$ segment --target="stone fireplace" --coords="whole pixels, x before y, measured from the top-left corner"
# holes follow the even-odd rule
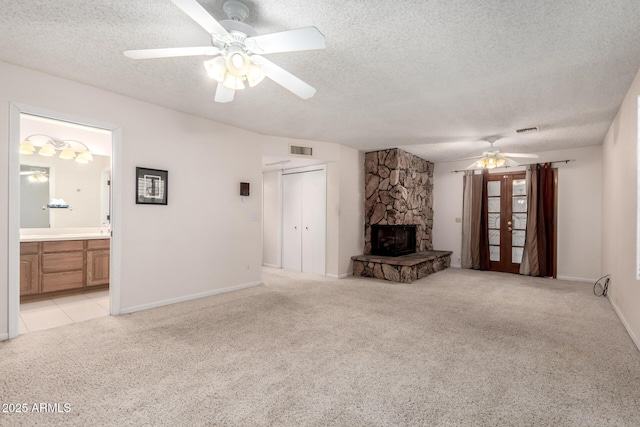
[[[375,224],[384,225],[414,225],[416,229],[416,251],[420,252],[432,249],[433,205],[433,164],[400,149],[387,150],[365,153],[365,243],[364,254],[371,254],[371,226]]]
[[[365,239],[364,255],[352,256],[354,275],[387,280],[393,282],[408,283],[449,267],[451,251],[433,251],[432,246],[433,208],[433,164],[400,149],[391,149],[366,153],[365,158]]]
[[[407,255],[416,251],[416,225],[385,225],[375,224],[371,226],[371,255],[396,256]]]

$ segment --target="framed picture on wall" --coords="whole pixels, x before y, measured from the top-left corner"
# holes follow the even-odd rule
[[[167,193],[168,187],[168,171],[140,167],[136,167],[136,204],[144,204],[167,205],[168,203]]]

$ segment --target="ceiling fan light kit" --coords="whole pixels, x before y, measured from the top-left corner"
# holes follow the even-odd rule
[[[465,169],[470,170],[479,168],[484,169],[491,169],[503,167],[511,167],[520,166],[517,162],[511,159],[511,157],[522,158],[538,158],[539,156],[535,154],[517,153],[503,153],[498,149],[494,149],[493,144],[500,138],[496,137],[491,137],[484,140],[491,145],[491,149],[482,153],[473,163]]]
[[[307,99],[313,96],[316,90],[305,82],[263,57],[263,54],[323,49],[326,47],[325,37],[314,27],[308,27],[268,34],[259,36],[253,28],[243,22],[249,14],[249,8],[238,0],[227,0],[223,5],[223,9],[230,19],[218,22],[195,0],[171,0],[211,35],[212,46],[156,49],[129,50],[124,52],[125,56],[134,59],[144,59],[189,56],[216,56],[212,59],[204,62],[204,66],[210,78],[218,82],[215,98],[215,102],[229,102],[234,99],[235,91],[245,89],[246,83],[251,87],[256,87],[266,76],[303,99]]]

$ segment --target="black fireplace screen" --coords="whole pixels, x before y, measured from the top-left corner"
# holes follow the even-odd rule
[[[394,256],[398,256],[416,252],[416,225],[371,225],[371,252],[373,255]]]

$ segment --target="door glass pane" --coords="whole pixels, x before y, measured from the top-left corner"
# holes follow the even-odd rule
[[[498,246],[490,246],[490,261],[500,261],[500,247]]]
[[[512,250],[512,263],[516,263],[519,264],[522,262],[523,252],[523,248],[521,247],[513,247]]]
[[[522,195],[526,195],[526,180],[522,179],[517,179],[512,181],[513,186],[512,191],[512,195],[515,196]]]
[[[500,212],[500,201],[501,203],[500,197],[489,197],[488,200],[488,212]]]
[[[499,181],[488,181],[487,186],[488,196],[491,197],[500,196],[500,192],[501,182]]]
[[[514,213],[512,217],[512,223],[513,223],[512,227],[515,229],[526,229],[527,214],[525,213]]]
[[[525,231],[523,230],[514,230],[512,233],[512,246],[524,246],[525,240]]]
[[[525,196],[514,196],[512,199],[512,208],[513,212],[527,212],[527,197]]]
[[[488,216],[488,228],[491,229],[499,229],[500,227],[500,214],[496,213],[489,213]]]
[[[489,230],[489,244],[492,245],[500,245],[500,230]]]

